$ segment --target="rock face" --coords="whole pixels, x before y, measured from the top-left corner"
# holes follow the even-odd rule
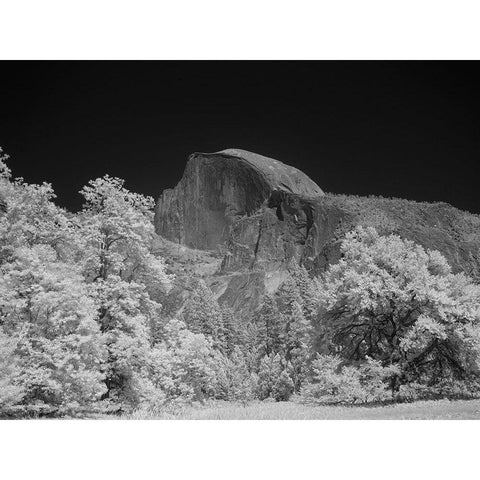
[[[255,311],[265,293],[275,291],[286,277],[289,263],[293,260],[304,265],[313,273],[319,273],[340,258],[340,245],[344,235],[358,225],[373,226],[382,234],[395,233],[443,253],[455,271],[464,271],[480,279],[480,217],[456,209],[444,203],[429,204],[396,199],[368,198],[339,195],[325,195],[318,185],[301,172],[278,161],[241,150],[225,150],[214,154],[194,154],[190,156],[183,178],[174,189],[164,191],[157,202],[155,217],[156,231],[172,245],[179,244],[185,249],[209,252],[208,275],[200,260],[193,265],[182,281],[182,272],[174,270],[182,285],[187,285],[195,277],[203,277],[217,295],[220,302],[232,307],[242,317],[246,318]]]
[[[302,172],[273,159],[241,150],[230,149],[219,152],[207,154],[195,153],[190,156],[182,179],[174,189],[164,191],[160,197],[156,207],[155,226],[158,233],[168,239],[194,248],[205,249],[216,249],[220,244],[228,239],[230,228],[239,218],[248,217],[258,211],[274,191],[293,193],[308,197],[323,196],[322,190]]]

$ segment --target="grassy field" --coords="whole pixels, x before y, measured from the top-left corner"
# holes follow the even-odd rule
[[[366,407],[356,406],[349,407],[343,406],[314,406],[304,405],[292,402],[261,402],[244,405],[222,402],[207,406],[187,407],[174,413],[156,413],[139,411],[121,418],[136,419],[150,419],[207,420],[357,420],[361,419],[370,420],[433,419],[480,419],[480,400],[459,400],[455,401],[439,400],[380,406],[370,406]]]

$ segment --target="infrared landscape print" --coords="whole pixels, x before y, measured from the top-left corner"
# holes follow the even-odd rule
[[[480,207],[477,184],[480,94],[479,62],[186,62],[3,62],[4,75],[0,80],[0,411],[1,419],[313,419],[480,419]]]

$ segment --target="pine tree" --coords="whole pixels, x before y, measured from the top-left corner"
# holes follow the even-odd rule
[[[258,396],[260,400],[264,400],[272,396],[276,382],[283,370],[281,358],[279,354],[270,354],[262,357],[260,363],[258,374]]]
[[[292,260],[289,266],[289,272],[293,281],[294,281],[300,294],[302,311],[307,319],[312,323],[316,319],[319,300],[319,283],[317,279],[310,277],[305,267],[298,264],[296,261]]]
[[[297,302],[293,302],[292,309],[290,316],[288,317],[286,341],[286,355],[291,365],[291,374],[293,381],[295,391],[298,392],[304,379],[307,375],[309,359],[312,353],[312,329],[309,321],[306,319],[300,306]]]
[[[288,371],[289,370],[288,366],[282,370],[279,377],[276,380],[273,386],[272,393],[272,397],[277,401],[287,401],[291,396],[294,390],[294,383]]]
[[[260,356],[278,353],[284,351],[285,334],[284,329],[284,319],[277,306],[276,300],[268,294],[264,299],[263,303],[258,313],[256,323],[258,327],[258,334],[257,347]]]
[[[306,271],[302,272],[301,268],[297,268],[295,275],[291,276],[284,282],[279,290],[278,294],[285,324],[285,339],[284,346],[285,358],[291,365],[291,374],[294,384],[295,391],[299,391],[307,373],[309,359],[312,353],[313,331],[310,320],[306,317],[301,291],[301,287],[307,290],[310,288],[305,275]]]
[[[225,334],[225,330],[223,322],[224,318],[222,311],[212,292],[204,282],[200,281],[186,302],[183,312],[183,316],[188,327],[193,333],[201,333],[211,338],[214,346],[224,353],[227,349]]]
[[[304,316],[303,317],[302,302],[300,292],[294,279],[290,276],[281,286],[277,294],[279,299],[280,309],[283,316],[285,333],[284,332],[283,345],[286,359],[290,362],[292,349],[295,347],[296,338],[296,331],[301,325],[294,325],[294,324],[303,322]],[[291,328],[294,331],[290,332]]]
[[[261,334],[260,328],[256,322],[249,322],[244,328],[242,334],[240,347],[244,355],[249,370],[253,372],[257,372],[259,367],[259,363],[262,357],[260,353],[259,344],[263,345],[260,340]]]
[[[292,276],[289,276],[282,284],[278,290],[277,295],[279,302],[279,308],[282,313],[287,316],[291,316],[295,304],[302,305],[302,300],[300,292],[296,282]]]
[[[243,353],[239,347],[235,347],[230,357],[222,356],[218,359],[217,368],[217,398],[230,401],[240,401],[245,404],[254,398],[256,386],[256,377],[249,371],[247,362]]]
[[[242,331],[240,330],[234,315],[234,313],[231,308],[224,306],[220,307],[221,312],[222,320],[224,347],[224,354],[230,355],[233,353],[237,346],[243,344]]]

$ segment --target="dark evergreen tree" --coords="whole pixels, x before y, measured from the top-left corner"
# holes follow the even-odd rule
[[[302,306],[302,298],[299,289],[295,280],[291,275],[282,283],[277,293],[279,309],[281,313],[287,316],[291,316],[295,304]]]
[[[288,368],[284,368],[281,372],[279,378],[278,376],[273,386],[272,397],[277,401],[287,401],[291,396],[294,390],[294,383],[288,371]]]
[[[306,318],[312,323],[315,319],[317,314],[319,299],[319,289],[318,280],[314,278],[311,278],[305,267],[300,265],[296,262],[292,261],[289,266],[289,272],[293,280],[297,287],[301,300],[301,304],[302,310]]]
[[[307,373],[309,360],[312,353],[312,342],[313,331],[310,320],[306,316],[305,312],[313,312],[313,307],[309,299],[308,303],[309,307],[305,308],[301,290],[303,289],[306,295],[311,289],[311,284],[308,278],[306,271],[297,266],[295,274],[290,276],[281,286],[278,293],[279,302],[285,325],[284,348],[285,360],[291,364],[291,376],[293,380],[295,391],[299,391]]]
[[[217,363],[217,398],[230,401],[239,401],[245,404],[254,398],[256,385],[256,376],[249,371],[246,359],[239,347],[235,347],[229,357],[223,355],[218,358]]]
[[[271,296],[267,295],[264,299],[263,303],[258,313],[258,318],[256,322],[258,327],[258,333],[257,342],[258,352],[260,356],[278,353],[283,351],[285,346],[285,334],[284,330],[285,326],[285,322],[283,316],[279,310],[275,299]]]
[[[224,318],[221,309],[212,292],[204,282],[200,281],[188,299],[184,307],[183,316],[188,327],[193,333],[201,333],[208,336],[212,339],[214,347],[224,352],[227,350],[225,338],[225,331],[223,323]]]
[[[257,322],[252,321],[246,325],[242,333],[241,338],[241,342],[240,347],[245,357],[249,370],[254,372],[258,372],[259,364],[261,357],[259,353],[259,339],[261,335],[261,330]]]
[[[270,354],[262,357],[259,368],[258,377],[258,389],[257,394],[260,400],[264,400],[272,396],[276,382],[280,375],[283,369],[280,354]]]
[[[234,352],[235,348],[243,344],[243,338],[242,332],[235,317],[234,313],[231,308],[224,306],[219,307],[221,311],[223,332],[224,348],[224,354],[230,355]]]
[[[299,303],[294,302],[292,306],[292,310],[288,319],[286,339],[286,355],[291,365],[291,375],[296,393],[300,390],[301,386],[307,375],[308,366],[312,351],[312,330],[311,325],[305,316]]]

